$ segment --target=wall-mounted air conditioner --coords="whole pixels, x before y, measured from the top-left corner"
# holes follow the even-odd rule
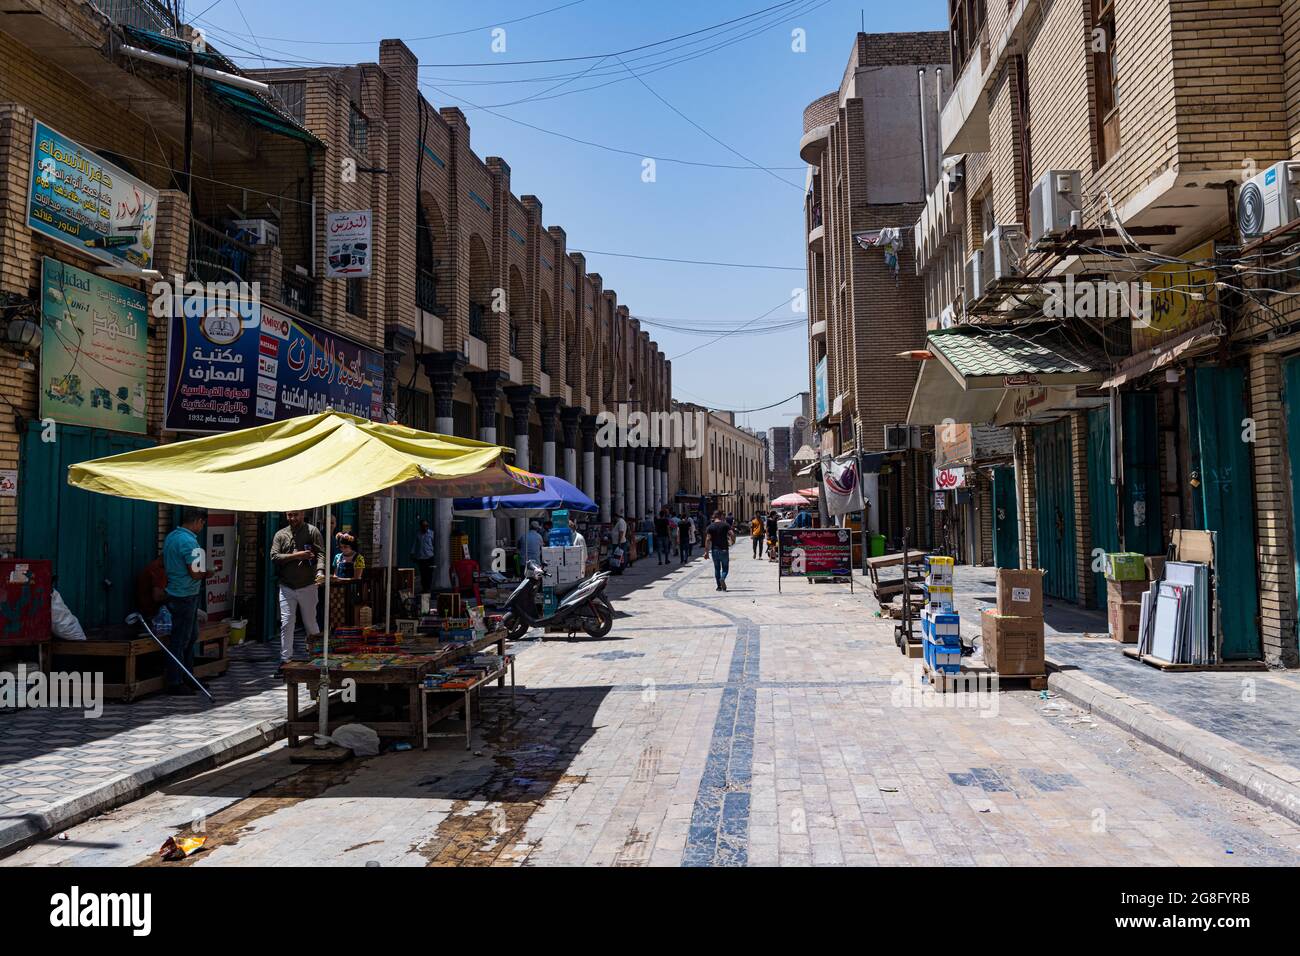
[[[1024,230],[1020,224],[996,225],[993,232],[986,236],[983,251],[982,274],[984,292],[988,290],[1001,280],[1011,278],[1020,274],[1021,264],[1026,251]]]
[[[1238,192],[1237,203],[1238,228],[1243,241],[1259,237],[1290,223],[1300,217],[1300,162],[1279,162],[1246,182]]]
[[[1035,245],[1045,238],[1064,235],[1077,222],[1081,222],[1082,210],[1081,199],[1081,175],[1079,171],[1063,170],[1052,170],[1044,174],[1034,186],[1030,198],[1030,243]]]
[[[885,425],[884,432],[885,451],[897,451],[912,448],[920,448],[922,443],[922,431],[921,426],[901,425]]]
[[[244,238],[252,244],[274,246],[278,245],[279,231],[278,225],[266,219],[243,219],[231,221],[232,226],[244,234]]]
[[[963,304],[967,307],[982,295],[984,287],[983,258],[983,250],[976,249],[966,260],[963,276]]]

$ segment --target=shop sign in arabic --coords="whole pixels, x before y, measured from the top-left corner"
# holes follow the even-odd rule
[[[962,467],[954,467],[950,468],[934,468],[934,491],[948,491],[966,487],[966,469]]]
[[[42,322],[43,342],[40,355],[39,412],[41,419],[138,434],[147,433],[145,396],[148,371],[148,301],[145,293],[47,257],[42,260]]]
[[[159,192],[140,180],[37,120],[34,124],[28,203],[28,224],[31,229],[69,245],[80,252],[113,264],[145,269],[152,268]]]
[[[372,209],[328,213],[326,225],[326,278],[364,278],[371,275],[373,242],[372,237]]]
[[[224,304],[214,306],[210,314],[177,316],[171,320],[168,348],[166,428],[177,431],[228,431],[331,409],[373,420],[383,419],[383,356],[313,324],[261,307],[255,324],[241,323]]]
[[[778,532],[779,577],[847,577],[851,575],[852,553],[852,532],[845,528],[823,529],[783,529]]]

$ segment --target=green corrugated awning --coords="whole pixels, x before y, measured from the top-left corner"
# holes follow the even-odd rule
[[[1018,326],[1014,330],[976,327],[961,327],[932,333],[928,336],[927,347],[967,389],[979,389],[1033,386],[1087,385],[1099,383],[1109,371],[1111,362],[1100,348],[1079,342],[1065,332],[1058,323]]]
[[[246,120],[261,128],[323,148],[324,144],[291,116],[271,97],[244,89],[216,80],[196,76],[196,80],[207,88],[214,98]],[[174,57],[181,60],[188,60],[191,52],[188,44],[178,39],[127,25],[121,27],[130,42],[150,51]],[[204,52],[194,54],[194,64],[238,75],[244,75],[237,65],[209,45]]]

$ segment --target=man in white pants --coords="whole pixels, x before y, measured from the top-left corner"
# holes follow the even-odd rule
[[[303,511],[290,511],[285,513],[289,525],[279,530],[273,538],[271,555],[278,583],[281,632],[281,668],[292,656],[294,648],[295,610],[300,615],[310,640],[320,635],[316,614],[317,604],[317,586],[325,574],[325,549],[321,533],[315,527],[305,523]]]

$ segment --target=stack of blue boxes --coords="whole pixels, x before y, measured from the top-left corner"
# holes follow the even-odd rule
[[[927,560],[927,573],[925,582],[926,602],[922,610],[923,657],[926,667],[932,672],[950,674],[961,673],[961,659],[960,619],[953,602],[953,558],[932,555]]]

